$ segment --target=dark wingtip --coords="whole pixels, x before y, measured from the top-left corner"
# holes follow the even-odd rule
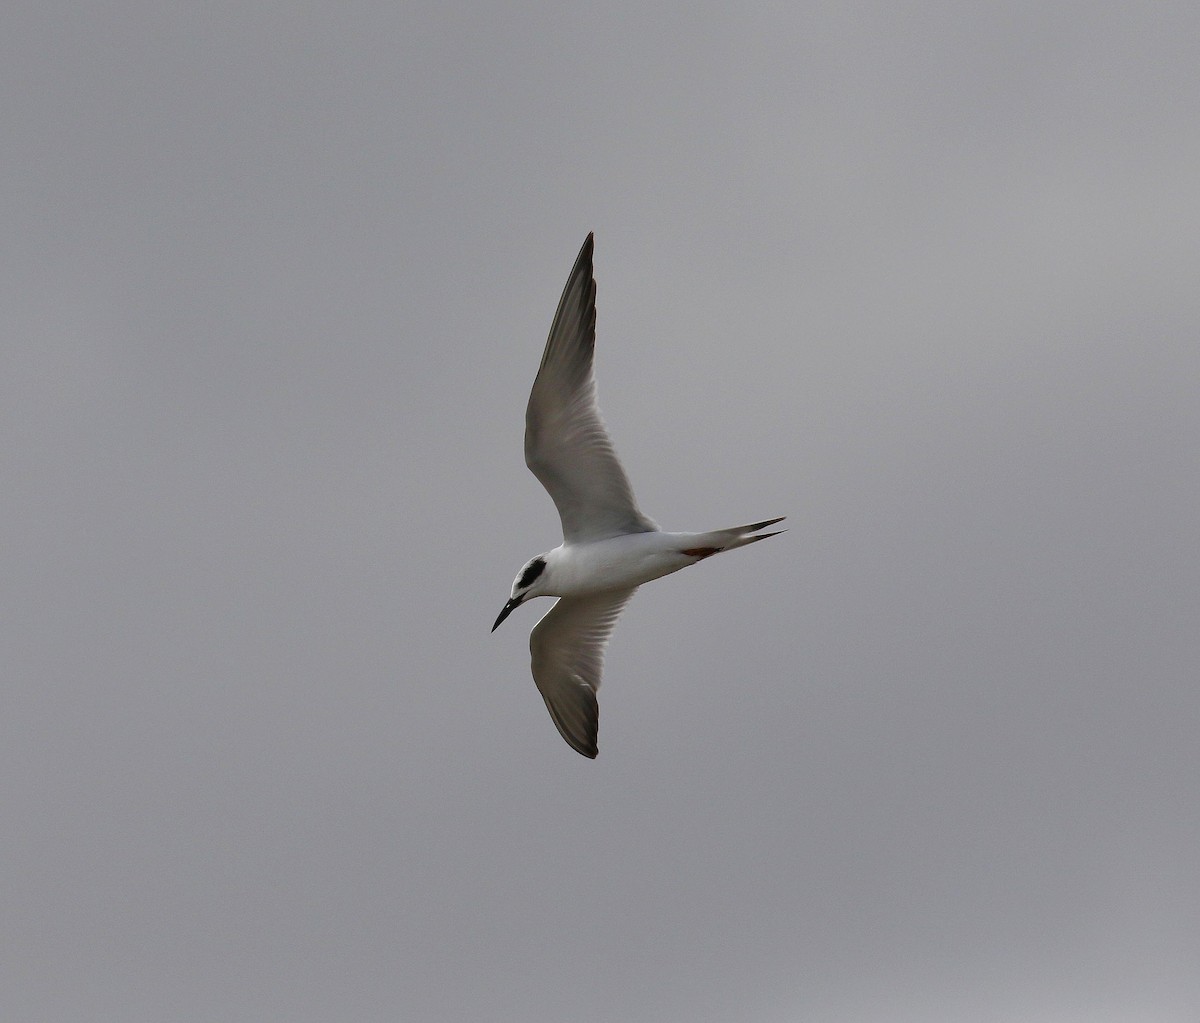
[[[772,519],[766,520],[744,527],[746,532],[754,532],[785,520],[787,516],[782,516]]]
[[[598,755],[598,747],[596,734],[585,737],[569,734],[556,719],[554,723],[558,726],[561,736],[573,750],[581,755],[590,759],[595,759]]]
[[[572,748],[581,755],[590,759],[595,759],[598,755],[598,727],[589,729],[590,734],[582,735],[569,735],[560,727],[563,737]]]

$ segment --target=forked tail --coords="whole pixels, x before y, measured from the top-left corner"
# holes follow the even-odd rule
[[[781,530],[764,533],[758,531],[784,520],[784,516],[752,524],[712,531],[700,534],[693,534],[689,539],[689,547],[681,551],[683,554],[700,559],[722,552],[751,544],[778,534],[787,530]]]
[[[747,525],[716,531],[719,535],[730,538],[724,546],[725,550],[743,546],[777,535],[787,530],[774,531],[767,533],[760,533],[759,531],[784,520],[787,517],[779,517]]]

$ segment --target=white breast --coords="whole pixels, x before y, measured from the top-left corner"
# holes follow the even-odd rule
[[[635,587],[683,568],[697,560],[681,553],[683,535],[655,531],[625,535],[585,544],[564,545],[549,553],[544,589],[551,595],[576,596],[614,589]]]

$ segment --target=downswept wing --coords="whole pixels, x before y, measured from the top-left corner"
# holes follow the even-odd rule
[[[588,234],[562,294],[529,399],[526,416],[525,453],[527,465],[549,493],[560,514],[564,539],[567,543],[587,542],[629,533],[656,531],[656,524],[639,511],[627,477],[617,457],[598,408],[593,367],[596,314],[592,258],[593,234]]]
[[[597,692],[601,679],[605,647],[620,613],[636,591],[636,588],[606,591],[582,597],[561,598],[533,629],[530,638],[533,677],[554,722],[566,742],[579,753],[590,758],[597,757],[598,711]]]

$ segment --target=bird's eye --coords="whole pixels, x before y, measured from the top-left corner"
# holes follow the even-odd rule
[[[537,579],[546,567],[545,561],[539,558],[529,564],[523,572],[518,582],[518,586],[523,589],[531,585],[533,581]]]

